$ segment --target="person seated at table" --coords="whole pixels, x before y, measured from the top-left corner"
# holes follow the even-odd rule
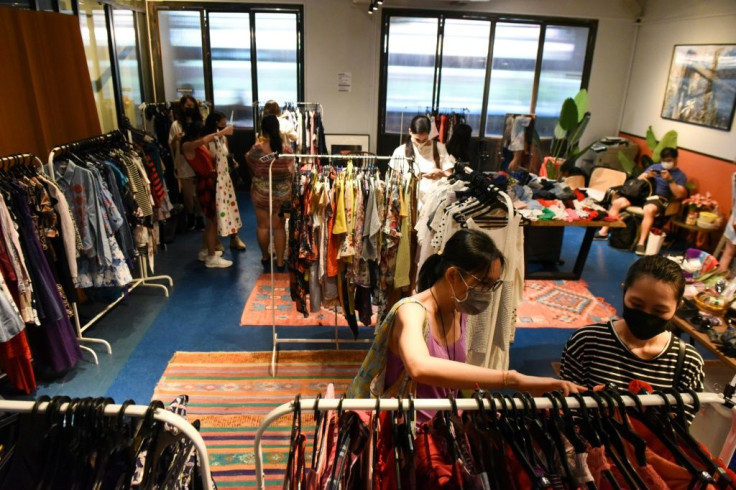
[[[645,244],[656,217],[664,213],[671,199],[681,200],[687,196],[687,191],[686,187],[687,177],[685,173],[677,167],[678,150],[674,148],[666,147],[661,152],[661,163],[657,163],[650,166],[637,177],[642,180],[653,179],[653,192],[643,205],[643,215],[639,239],[635,251],[636,255],[645,255]],[[619,196],[612,201],[608,214],[613,218],[618,218],[621,212],[633,204],[625,197]],[[607,239],[609,227],[602,227],[596,235],[594,239],[603,240]]]
[[[704,375],[702,357],[693,346],[686,343],[672,333],[672,320],[685,290],[685,279],[679,266],[668,258],[657,256],[647,256],[639,259],[630,266],[623,284],[623,317],[617,320],[586,326],[576,331],[567,342],[562,353],[560,378],[589,388],[610,383],[626,390],[633,379],[646,382],[656,389],[666,389],[673,388],[682,393],[689,389],[702,392]]]

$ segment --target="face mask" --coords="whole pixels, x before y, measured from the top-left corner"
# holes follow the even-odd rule
[[[481,313],[487,309],[491,301],[492,291],[484,292],[467,287],[467,284],[462,276],[461,277],[467,288],[465,298],[461,299],[457,298],[452,284],[450,284],[453,294],[457,311],[470,315],[476,315]]]
[[[624,303],[623,317],[629,329],[634,336],[641,340],[648,340],[665,331],[670,320],[659,317],[645,312],[641,310],[628,307]]]
[[[674,169],[674,162],[672,161],[668,161],[664,162],[665,161],[661,162],[661,165],[664,170],[671,170],[673,167]]]
[[[196,117],[198,110],[197,108],[186,108],[184,112],[187,117],[191,117],[192,118]]]

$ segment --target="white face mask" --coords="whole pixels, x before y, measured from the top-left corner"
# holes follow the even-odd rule
[[[674,168],[674,162],[672,161],[664,161],[660,163],[662,164],[661,165],[664,170],[668,170],[668,171]]]

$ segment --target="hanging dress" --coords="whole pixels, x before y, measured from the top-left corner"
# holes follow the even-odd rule
[[[209,152],[214,156],[217,173],[216,196],[217,229],[218,235],[223,237],[232,235],[237,233],[242,226],[235,190],[229,173],[228,158],[228,151],[224,141],[220,138],[216,138],[213,142],[208,145]]]

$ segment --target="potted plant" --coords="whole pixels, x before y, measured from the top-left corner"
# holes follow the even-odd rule
[[[665,147],[677,148],[677,133],[674,129],[665,133],[661,140],[657,140],[650,124],[647,130],[646,139],[648,148],[652,151],[652,156],[644,155],[641,157],[642,167],[638,167],[634,161],[621,151],[618,152],[618,158],[623,171],[630,177],[635,177],[645,168],[649,167],[652,163],[657,163],[661,161],[661,152]]]
[[[547,177],[551,179],[559,179],[573,168],[578,157],[589,149],[580,150],[579,142],[591,116],[588,110],[588,94],[586,89],[582,89],[572,98],[566,98],[562,105],[559,118],[555,126],[550,154],[543,159],[542,165],[547,173]],[[534,137],[537,148],[541,148],[541,139],[535,130]]]

